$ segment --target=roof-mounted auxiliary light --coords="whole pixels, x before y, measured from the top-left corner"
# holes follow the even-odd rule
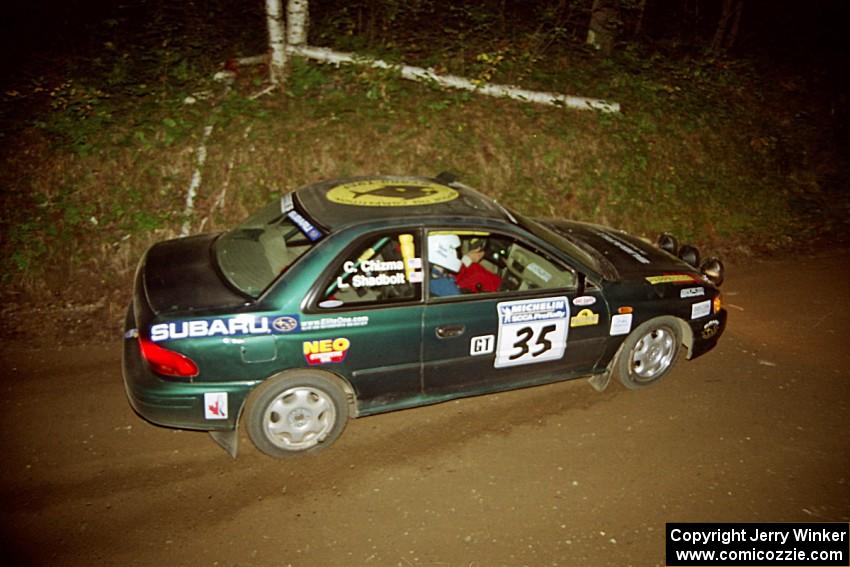
[[[699,250],[695,247],[691,245],[684,245],[680,247],[678,253],[678,257],[687,263],[695,268],[699,266],[700,258],[700,254]]]
[[[709,257],[703,261],[700,267],[700,270],[714,285],[719,287],[724,281],[725,268],[721,260],[716,257]]]
[[[656,241],[656,245],[661,249],[671,254],[676,255],[678,248],[678,242],[676,238],[672,235],[668,233],[663,233],[658,236]]]

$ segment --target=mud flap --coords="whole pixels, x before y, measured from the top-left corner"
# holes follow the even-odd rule
[[[606,389],[610,382],[611,378],[611,371],[606,371],[606,372],[599,374],[594,375],[587,379],[589,383],[597,392],[602,392]]]
[[[234,460],[237,456],[238,446],[238,427],[231,430],[211,430],[209,433],[213,440],[227,452]]]

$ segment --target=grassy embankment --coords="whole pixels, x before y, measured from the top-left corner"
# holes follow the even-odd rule
[[[374,173],[432,175],[445,170],[525,214],[571,218],[609,224],[649,237],[666,230],[708,249],[742,252],[773,248],[823,229],[805,224],[822,207],[815,151],[817,131],[814,119],[798,113],[807,92],[796,82],[769,84],[748,65],[721,60],[667,61],[660,57],[623,52],[612,62],[581,55],[528,62],[504,54],[445,61],[445,70],[478,78],[618,101],[624,109],[618,116],[551,108],[438,89],[401,80],[390,73],[293,61],[285,93],[250,99],[262,86],[261,69],[244,69],[231,90],[210,81],[210,69],[195,69],[183,59],[164,62],[155,82],[141,84],[119,59],[95,74],[30,84],[29,90],[6,94],[5,104],[29,107],[26,120],[4,138],[0,182],[3,186],[2,233],[3,286],[9,298],[51,295],[61,302],[94,303],[110,317],[119,318],[137,259],[150,243],[177,235],[184,220],[184,204],[204,127],[212,124],[202,182],[190,220],[194,232],[221,230],[280,193],[323,178]],[[823,221],[828,225],[842,215],[840,207]]]

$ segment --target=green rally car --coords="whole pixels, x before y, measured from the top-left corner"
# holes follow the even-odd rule
[[[723,264],[713,258],[700,264],[697,250],[663,234],[656,246],[608,227],[571,221],[531,219],[513,212],[445,174],[435,177],[362,177],[321,182],[284,195],[231,231],[170,240],[153,245],[140,260],[124,333],[123,376],[130,404],[143,418],[160,425],[206,431],[235,457],[240,423],[259,450],[275,458],[320,450],[339,438],[349,418],[583,376],[600,391],[614,375],[628,388],[641,388],[665,376],[682,351],[690,359],[714,347],[727,322],[718,289],[723,277]]]

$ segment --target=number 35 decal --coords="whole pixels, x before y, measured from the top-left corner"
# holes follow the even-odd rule
[[[564,354],[566,347],[569,317],[569,303],[566,297],[549,298],[502,302],[498,304],[499,326],[495,362],[495,368],[535,363],[561,359]]]

